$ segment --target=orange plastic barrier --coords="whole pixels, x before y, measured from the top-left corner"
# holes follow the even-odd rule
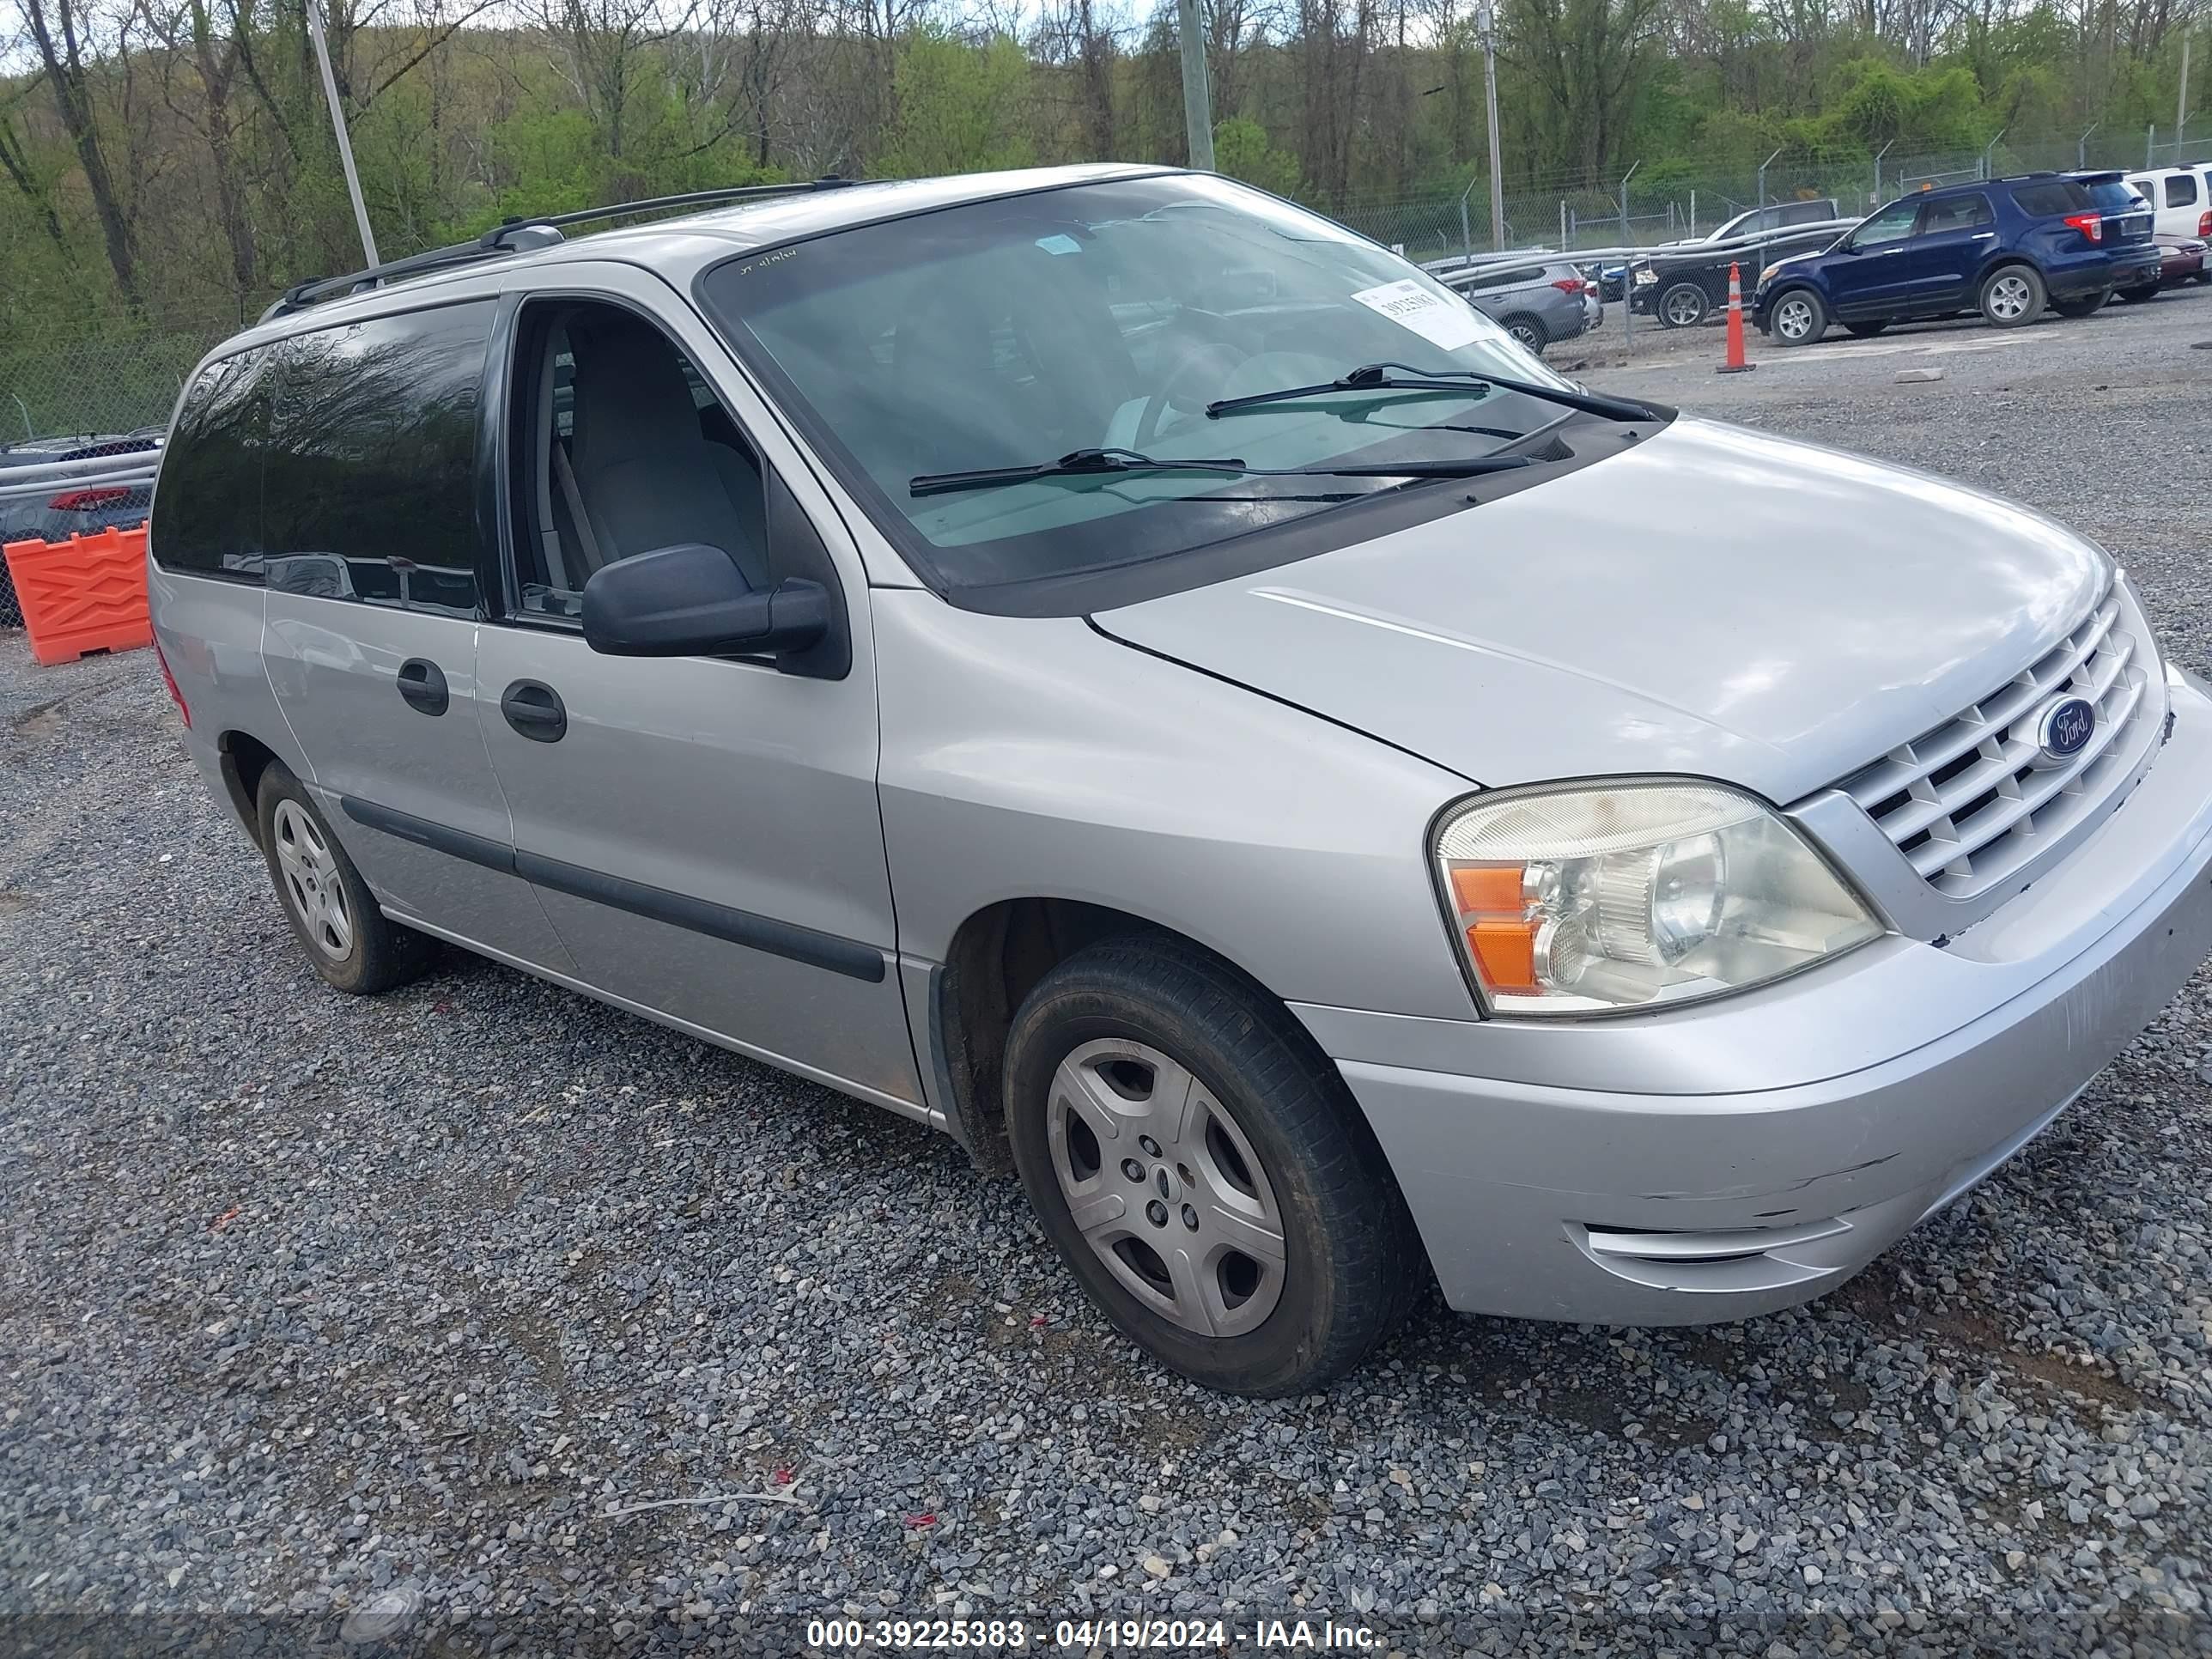
[[[145,567],[147,532],[143,525],[130,529],[111,529],[58,543],[32,540],[8,544],[4,550],[34,659],[42,664],[64,663],[96,652],[127,649],[151,643]]]

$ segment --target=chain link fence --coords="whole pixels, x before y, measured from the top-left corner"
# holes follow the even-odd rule
[[[44,441],[119,434],[165,426],[191,370],[209,349],[238,328],[234,319],[195,325],[123,329],[93,338],[50,343],[27,334],[0,347],[0,447]]]
[[[27,332],[0,343],[0,546],[23,541],[66,542],[72,536],[144,522],[150,497],[153,453],[187,377],[206,351],[239,326],[228,318],[199,325],[144,325],[74,340],[49,340]],[[0,629],[22,626],[21,605],[3,558],[0,560]]]
[[[1794,201],[1835,200],[1840,217],[1858,217],[1892,199],[1928,187],[2039,170],[2064,171],[2089,167],[2133,170],[2212,159],[2212,117],[2177,141],[2171,129],[2031,135],[2001,134],[1988,147],[1912,155],[1856,148],[1778,150],[1762,165],[1721,164],[1662,157],[1639,162],[1621,179],[1594,184],[1576,176],[1559,176],[1504,192],[1504,248],[1591,249],[1698,239],[1749,209]],[[1422,194],[1364,197],[1316,206],[1340,222],[1422,262],[1493,252],[1486,173],[1477,172],[1462,184]]]

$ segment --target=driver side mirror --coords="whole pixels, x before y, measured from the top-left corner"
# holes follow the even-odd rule
[[[756,589],[726,551],[696,542],[663,548],[605,566],[588,579],[582,593],[582,629],[590,647],[604,654],[645,657],[754,654],[799,651],[820,643],[830,629],[830,597],[822,583],[789,577],[773,589]]]

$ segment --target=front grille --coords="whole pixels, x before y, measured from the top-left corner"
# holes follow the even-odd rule
[[[2076,627],[2027,668],[1958,714],[1846,779],[1840,786],[1872,818],[1931,887],[1951,898],[1968,898],[1984,892],[2057,842],[2124,778],[2142,744],[2129,738],[2142,713],[2155,701],[2147,694],[2156,668],[2153,652],[2138,635],[2116,580]],[[2097,708],[2098,724],[2081,753],[2057,765],[2041,764],[2035,716],[2050,698],[2063,692],[2084,698]]]

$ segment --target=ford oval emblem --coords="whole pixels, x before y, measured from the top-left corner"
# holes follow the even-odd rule
[[[2088,744],[2096,728],[2097,714],[2094,706],[2082,697],[2069,696],[2056,699],[2045,705],[2036,721],[2035,738],[2042,758],[2046,764],[2058,764],[2078,756]]]

